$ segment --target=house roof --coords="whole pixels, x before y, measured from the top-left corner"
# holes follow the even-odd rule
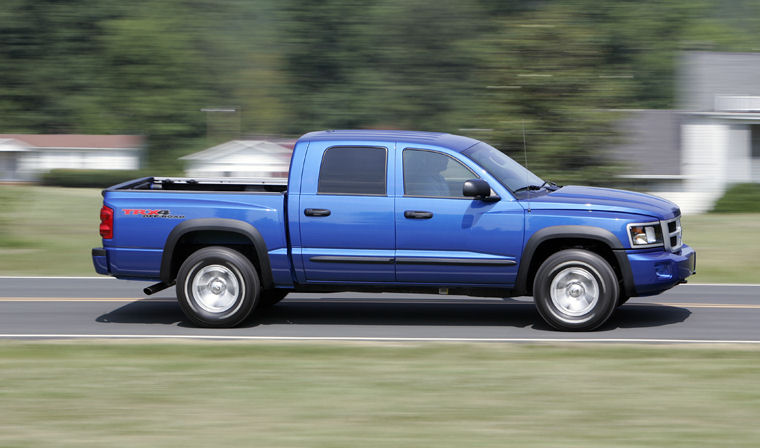
[[[25,146],[16,140],[11,138],[4,138],[0,137],[0,152],[24,152],[29,150]]]
[[[235,156],[242,155],[268,156],[272,158],[285,160],[289,161],[292,151],[291,149],[272,142],[261,140],[233,140],[207,149],[202,151],[181,157],[180,160],[186,160],[210,162],[216,162],[225,159],[229,159]]]
[[[299,140],[317,141],[334,140],[341,140],[346,142],[355,141],[389,141],[402,142],[412,144],[423,144],[443,146],[460,152],[480,142],[472,138],[445,133],[413,131],[383,130],[329,130],[308,133],[302,136]]]
[[[74,134],[0,134],[0,140],[5,139],[12,139],[26,144],[29,146],[43,148],[70,148],[99,149],[134,149],[142,147],[143,143],[143,137],[138,135],[96,135]]]
[[[760,71],[760,52],[752,53],[708,52],[685,52],[682,57],[679,72],[679,79],[677,84],[679,89],[679,108],[688,111],[714,111],[721,97],[747,97],[760,96],[760,80],[757,75]]]

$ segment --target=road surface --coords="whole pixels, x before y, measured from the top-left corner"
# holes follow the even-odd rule
[[[328,294],[292,294],[275,307],[260,312],[242,326],[234,329],[202,329],[191,326],[181,313],[172,287],[147,298],[141,291],[148,284],[106,278],[22,278],[0,277],[0,338],[162,338],[257,339],[384,340],[583,341],[634,342],[727,342],[760,343],[760,285],[681,285],[659,296],[633,299],[617,310],[609,322],[595,332],[569,333],[553,331],[541,320],[530,298],[492,299],[439,295],[342,293]]]

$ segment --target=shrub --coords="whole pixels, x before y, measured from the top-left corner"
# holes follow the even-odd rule
[[[41,180],[41,184],[49,186],[105,188],[132,179],[144,176],[140,171],[134,170],[84,170],[62,169],[54,169],[44,175]]]
[[[756,183],[746,183],[735,185],[728,189],[722,198],[717,201],[711,213],[755,213],[760,212],[760,184]]]

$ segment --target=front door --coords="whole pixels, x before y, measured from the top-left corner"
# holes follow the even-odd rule
[[[514,284],[523,240],[524,209],[509,196],[497,202],[486,202],[462,196],[464,181],[480,177],[452,154],[428,149],[405,148],[396,164],[404,176],[396,182],[400,192],[396,199],[396,276],[398,281],[418,284],[451,285],[463,284],[508,287]]]

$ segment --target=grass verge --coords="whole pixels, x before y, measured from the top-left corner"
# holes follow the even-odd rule
[[[685,242],[697,250],[697,274],[688,281],[692,282],[713,283],[760,283],[760,223],[760,214],[706,214],[684,217],[682,221]]]
[[[0,345],[0,446],[29,447],[194,447],[223,446],[302,447],[504,447],[630,447],[759,446],[760,428],[756,423],[760,410],[760,351],[751,347],[538,346],[489,344],[428,344],[424,345],[244,343],[116,343],[6,342]]]
[[[0,275],[95,275],[91,262],[90,249],[101,245],[97,229],[102,198],[98,189],[85,189],[21,186],[0,186],[0,206],[3,210],[0,216]],[[683,221],[685,241],[698,251],[698,273],[691,281],[703,282],[757,283],[760,270],[760,214],[709,214],[694,216],[686,216]]]
[[[102,197],[99,189],[64,188],[29,186],[5,186],[0,186],[0,206],[2,210],[2,219],[0,223],[0,275],[96,275],[91,260],[91,248],[102,246],[98,232],[99,212],[102,203]]]

